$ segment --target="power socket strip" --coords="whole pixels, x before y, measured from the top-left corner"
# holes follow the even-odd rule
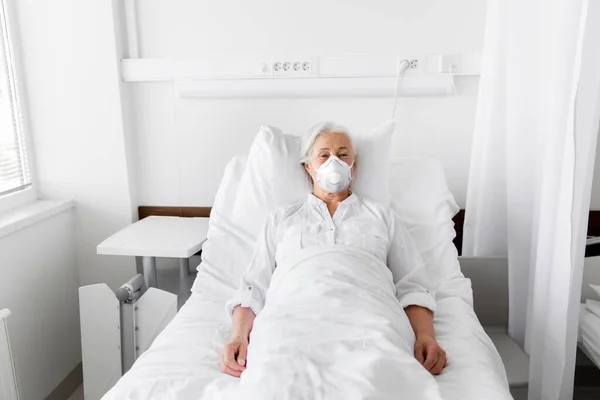
[[[317,68],[318,58],[309,58],[303,57],[303,58],[281,57],[283,58],[271,59],[271,68],[275,77],[284,77],[288,78],[299,77],[308,77],[317,75]]]

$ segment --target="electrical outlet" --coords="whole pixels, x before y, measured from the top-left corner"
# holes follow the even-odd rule
[[[271,64],[274,76],[279,77],[293,78],[296,77],[306,77],[316,75],[316,70],[317,58],[309,57],[280,57],[272,59]]]
[[[409,66],[412,70],[413,69],[418,67],[418,60],[416,59],[413,59],[409,60]]]

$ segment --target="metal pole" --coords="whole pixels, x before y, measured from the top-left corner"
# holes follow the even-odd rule
[[[120,316],[121,322],[121,347],[122,369],[122,374],[125,374],[132,366],[136,359],[135,340],[134,341],[135,329],[135,314],[134,307],[137,307],[132,303],[120,303],[121,312]]]
[[[189,258],[180,258],[179,261],[180,279],[184,279],[188,276],[190,275],[189,264]]]
[[[178,310],[182,307],[185,302],[184,299],[187,299],[189,296],[190,287],[188,285],[188,281],[190,273],[189,268],[189,258],[183,258],[179,260],[179,282],[178,305]]]
[[[147,288],[153,287],[157,287],[157,276],[156,261],[155,257],[144,256],[142,259],[144,276],[144,280]]]

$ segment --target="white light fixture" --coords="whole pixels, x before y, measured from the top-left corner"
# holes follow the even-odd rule
[[[318,78],[296,79],[247,79],[176,81],[176,92],[181,99],[204,98],[308,98],[331,97],[393,97],[395,90],[396,77],[357,77],[353,78]],[[454,93],[453,78],[449,75],[406,77],[402,80],[398,96],[427,96],[448,95]]]

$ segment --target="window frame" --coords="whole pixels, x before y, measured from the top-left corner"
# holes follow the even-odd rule
[[[20,48],[16,43],[21,43],[16,23],[17,19],[16,8],[16,1],[10,0],[0,0],[0,30],[3,23],[7,33],[7,40],[12,60],[12,78],[15,87],[15,91],[17,112],[20,117],[20,122],[21,136],[27,157],[29,172],[31,180],[31,185],[24,189],[15,192],[0,196],[0,215],[5,213],[12,209],[19,207],[37,200],[37,183],[35,173],[35,163],[33,159],[32,143],[28,120],[27,108],[25,105],[25,87],[23,79],[24,71],[24,66],[21,55]],[[3,33],[0,32],[0,40],[3,40]]]

